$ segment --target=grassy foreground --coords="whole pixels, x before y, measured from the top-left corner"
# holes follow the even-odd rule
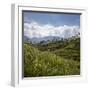
[[[60,44],[62,43],[58,42],[54,44],[54,43],[46,46],[46,47],[42,45],[42,46],[37,45],[35,46],[34,46],[30,44],[25,43],[24,46],[24,77],[32,77],[47,76],[54,76],[69,75],[79,75],[80,73],[80,56],[79,43],[78,39],[77,41],[73,40],[75,41],[69,41],[69,43],[66,43],[65,47],[63,42],[63,46],[62,44],[61,48],[57,48],[61,46],[58,44]],[[52,50],[53,46],[55,49],[56,50]],[[51,47],[52,45],[52,49]],[[43,50],[44,49],[46,50]]]

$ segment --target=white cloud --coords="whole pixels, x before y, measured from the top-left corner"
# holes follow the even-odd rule
[[[30,38],[34,38],[34,37],[38,38],[42,37],[40,38],[50,36],[56,36],[66,38],[74,36],[78,34],[79,32],[79,27],[77,26],[66,26],[68,25],[60,26],[53,26],[48,24],[44,25],[41,25],[35,22],[31,22],[33,23],[24,23],[24,35]]]

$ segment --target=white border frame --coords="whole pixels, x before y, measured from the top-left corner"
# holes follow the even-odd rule
[[[12,18],[11,25],[11,31],[12,29],[11,38],[12,38],[11,41],[12,46],[11,55],[11,85],[14,86],[24,86],[41,85],[49,84],[52,83],[50,84],[61,83],[68,83],[77,82],[75,83],[79,82],[83,82],[87,81],[86,76],[87,72],[86,74],[86,60],[84,56],[84,49],[83,51],[84,45],[84,40],[83,42],[84,35],[83,37],[84,33],[84,30],[86,30],[86,9],[84,8],[68,7],[55,7],[57,8],[49,7],[42,7],[32,6],[25,4],[27,5],[23,4],[12,4],[11,11],[12,11],[11,20]],[[80,30],[82,31],[80,32],[81,38],[81,73],[80,75],[60,76],[44,77],[38,78],[40,77],[32,78],[28,78],[22,79],[22,10],[26,10],[41,11],[59,12],[76,13],[81,13]],[[52,77],[52,81],[51,79]]]

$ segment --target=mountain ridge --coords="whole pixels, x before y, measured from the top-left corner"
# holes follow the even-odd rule
[[[74,39],[80,37],[80,33],[77,34],[77,35],[67,38],[65,38],[57,36],[48,36],[40,38],[35,38],[37,37],[31,38],[30,38],[26,36],[24,36],[24,42],[33,43],[33,44],[36,43],[44,42],[45,44],[45,42],[48,43],[48,42],[54,40],[52,41],[56,41],[64,39]]]

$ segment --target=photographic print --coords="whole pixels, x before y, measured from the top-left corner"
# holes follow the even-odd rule
[[[23,10],[22,13],[22,17],[23,21],[22,25],[23,33],[23,65],[24,77],[40,77],[53,76],[57,76],[76,75],[80,75],[80,14],[78,13],[69,13],[57,12],[53,12],[35,11]]]

